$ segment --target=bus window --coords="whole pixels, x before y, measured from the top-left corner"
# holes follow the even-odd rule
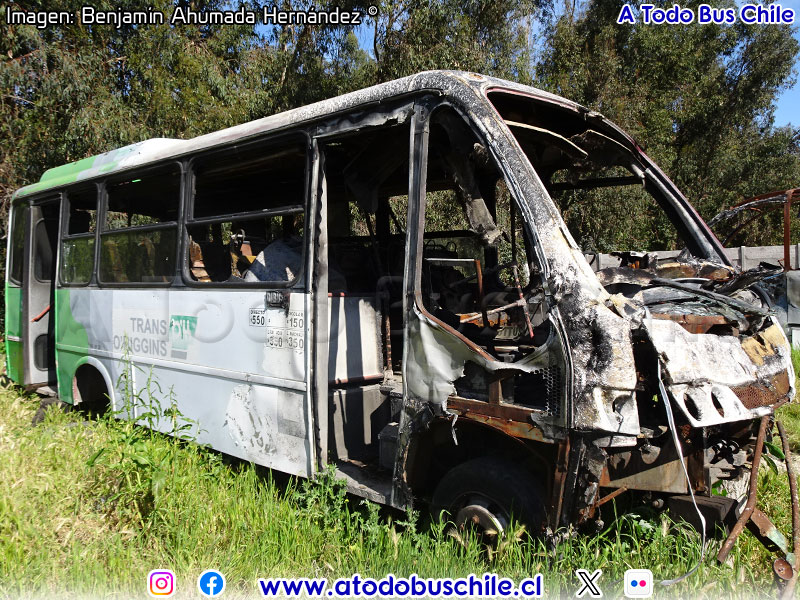
[[[10,267],[8,276],[11,281],[19,285],[22,284],[24,261],[24,244],[26,223],[28,211],[28,207],[20,205],[14,208],[12,223],[11,234],[11,246]]]
[[[97,191],[95,186],[81,188],[67,191],[67,200],[69,208],[67,216],[66,231],[62,241],[60,275],[62,283],[83,285],[89,283],[94,269],[94,263],[95,233],[97,221]]]
[[[178,166],[171,166],[165,169],[137,174],[131,177],[107,183],[107,207],[101,238],[99,280],[106,283],[169,283],[174,275],[177,246],[177,227],[181,174]]]
[[[42,217],[36,224],[34,231],[34,237],[35,251],[33,257],[34,277],[40,282],[46,283],[52,281],[54,272],[54,248],[58,238],[58,213],[60,206],[56,203],[41,204]]]
[[[180,190],[180,173],[176,167],[167,171],[159,172],[107,184],[108,203],[106,212],[104,230],[112,230],[177,221]]]
[[[198,219],[226,214],[245,213],[305,205],[306,152],[304,144],[294,143],[288,147],[274,148],[235,148],[200,159],[193,164],[195,182],[194,189],[193,218]]]
[[[192,281],[209,282],[241,281],[248,282],[272,281],[277,282],[294,282],[299,274],[302,266],[304,222],[304,215],[300,213],[279,216],[262,216],[188,226],[189,237],[188,268]]]
[[[542,345],[549,331],[542,310],[531,316],[519,303],[521,296],[534,300],[540,293],[540,283],[531,279],[526,240],[520,219],[514,217],[514,200],[486,148],[471,131],[460,116],[448,109],[440,111],[432,117],[426,185],[424,238],[421,283],[423,305],[429,313],[490,352],[520,344],[527,347]]]
[[[69,236],[89,233],[93,234],[96,230],[97,212],[97,194],[95,186],[76,190],[68,192],[69,206],[67,233]]]
[[[193,189],[192,219],[187,223],[188,240],[186,258],[186,273],[191,281],[202,283],[249,283],[270,282],[282,286],[290,285],[297,280],[302,269],[305,225],[306,153],[304,143],[292,142],[289,146],[258,148],[248,147],[231,149],[201,158],[193,163],[194,184]]]

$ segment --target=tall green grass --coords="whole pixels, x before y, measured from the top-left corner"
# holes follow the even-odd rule
[[[700,557],[699,536],[687,526],[673,524],[664,517],[640,513],[620,516],[599,533],[572,535],[553,549],[543,542],[512,535],[490,559],[476,542],[462,547],[449,538],[441,526],[429,524],[416,513],[399,514],[350,497],[329,473],[312,483],[286,477],[276,480],[267,470],[233,460],[205,448],[109,418],[86,422],[81,414],[50,410],[41,426],[29,426],[39,402],[12,391],[2,391],[0,401],[0,597],[147,597],[145,576],[153,568],[170,568],[176,572],[179,597],[197,597],[196,578],[207,567],[221,570],[227,579],[226,595],[258,597],[257,578],[287,576],[325,577],[331,580],[356,573],[378,578],[391,572],[398,576],[452,577],[493,572],[516,579],[543,572],[547,597],[576,594],[575,568],[604,569],[601,585],[606,597],[622,596],[622,577],[627,568],[648,567],[658,579],[677,577],[691,568]],[[712,540],[698,573],[669,589],[658,589],[657,597],[773,597],[769,554],[746,532],[738,543],[729,565],[718,565],[714,559],[720,540]],[[760,503],[783,531],[789,532],[788,491],[783,479],[765,469],[760,481]]]
[[[777,418],[782,421],[786,429],[791,449],[796,452],[800,452],[800,402],[795,402],[785,405],[777,411]],[[792,361],[796,375],[800,375],[800,349],[792,347]]]

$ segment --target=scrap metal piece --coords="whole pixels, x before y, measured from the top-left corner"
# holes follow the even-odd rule
[[[795,579],[795,571],[787,560],[779,558],[773,562],[773,572],[778,578],[784,581],[790,581]],[[785,597],[783,593],[781,597]]]
[[[755,446],[750,477],[748,497],[745,506],[736,523],[721,548],[717,556],[717,560],[722,564],[726,561],[738,537],[741,533],[756,507],[756,499],[758,474],[766,433],[767,426],[769,419],[768,415],[761,418]]]
[[[783,556],[793,560],[794,556],[790,550],[787,538],[776,527],[765,513],[756,507],[747,523],[748,530],[769,550],[774,552],[778,552]]]
[[[788,440],[782,423],[778,420],[776,423],[782,445],[788,475],[792,512],[792,548],[794,556],[792,577],[789,580],[782,593],[782,598],[792,598],[798,575],[800,571],[800,511],[798,504],[797,478],[792,464],[790,450]]]

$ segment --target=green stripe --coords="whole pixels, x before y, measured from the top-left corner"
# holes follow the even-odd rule
[[[56,367],[59,396],[64,402],[73,403],[72,390],[73,377],[80,361],[88,355],[88,335],[83,325],[76,321],[72,315],[70,301],[70,289],[57,289],[55,295],[55,320],[56,340],[57,344],[64,344],[79,348],[81,352],[61,351],[56,346]]]

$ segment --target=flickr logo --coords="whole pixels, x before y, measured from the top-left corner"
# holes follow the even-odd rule
[[[653,576],[651,570],[647,569],[629,569],[625,572],[624,579],[624,593],[627,598],[650,598],[653,594]]]
[[[203,596],[210,598],[220,595],[224,591],[225,585],[225,579],[221,572],[210,569],[203,572],[198,578],[197,586],[200,592]]]
[[[151,570],[148,576],[148,590],[150,595],[157,598],[163,598],[172,596],[175,591],[175,575],[171,570],[163,569]]]

